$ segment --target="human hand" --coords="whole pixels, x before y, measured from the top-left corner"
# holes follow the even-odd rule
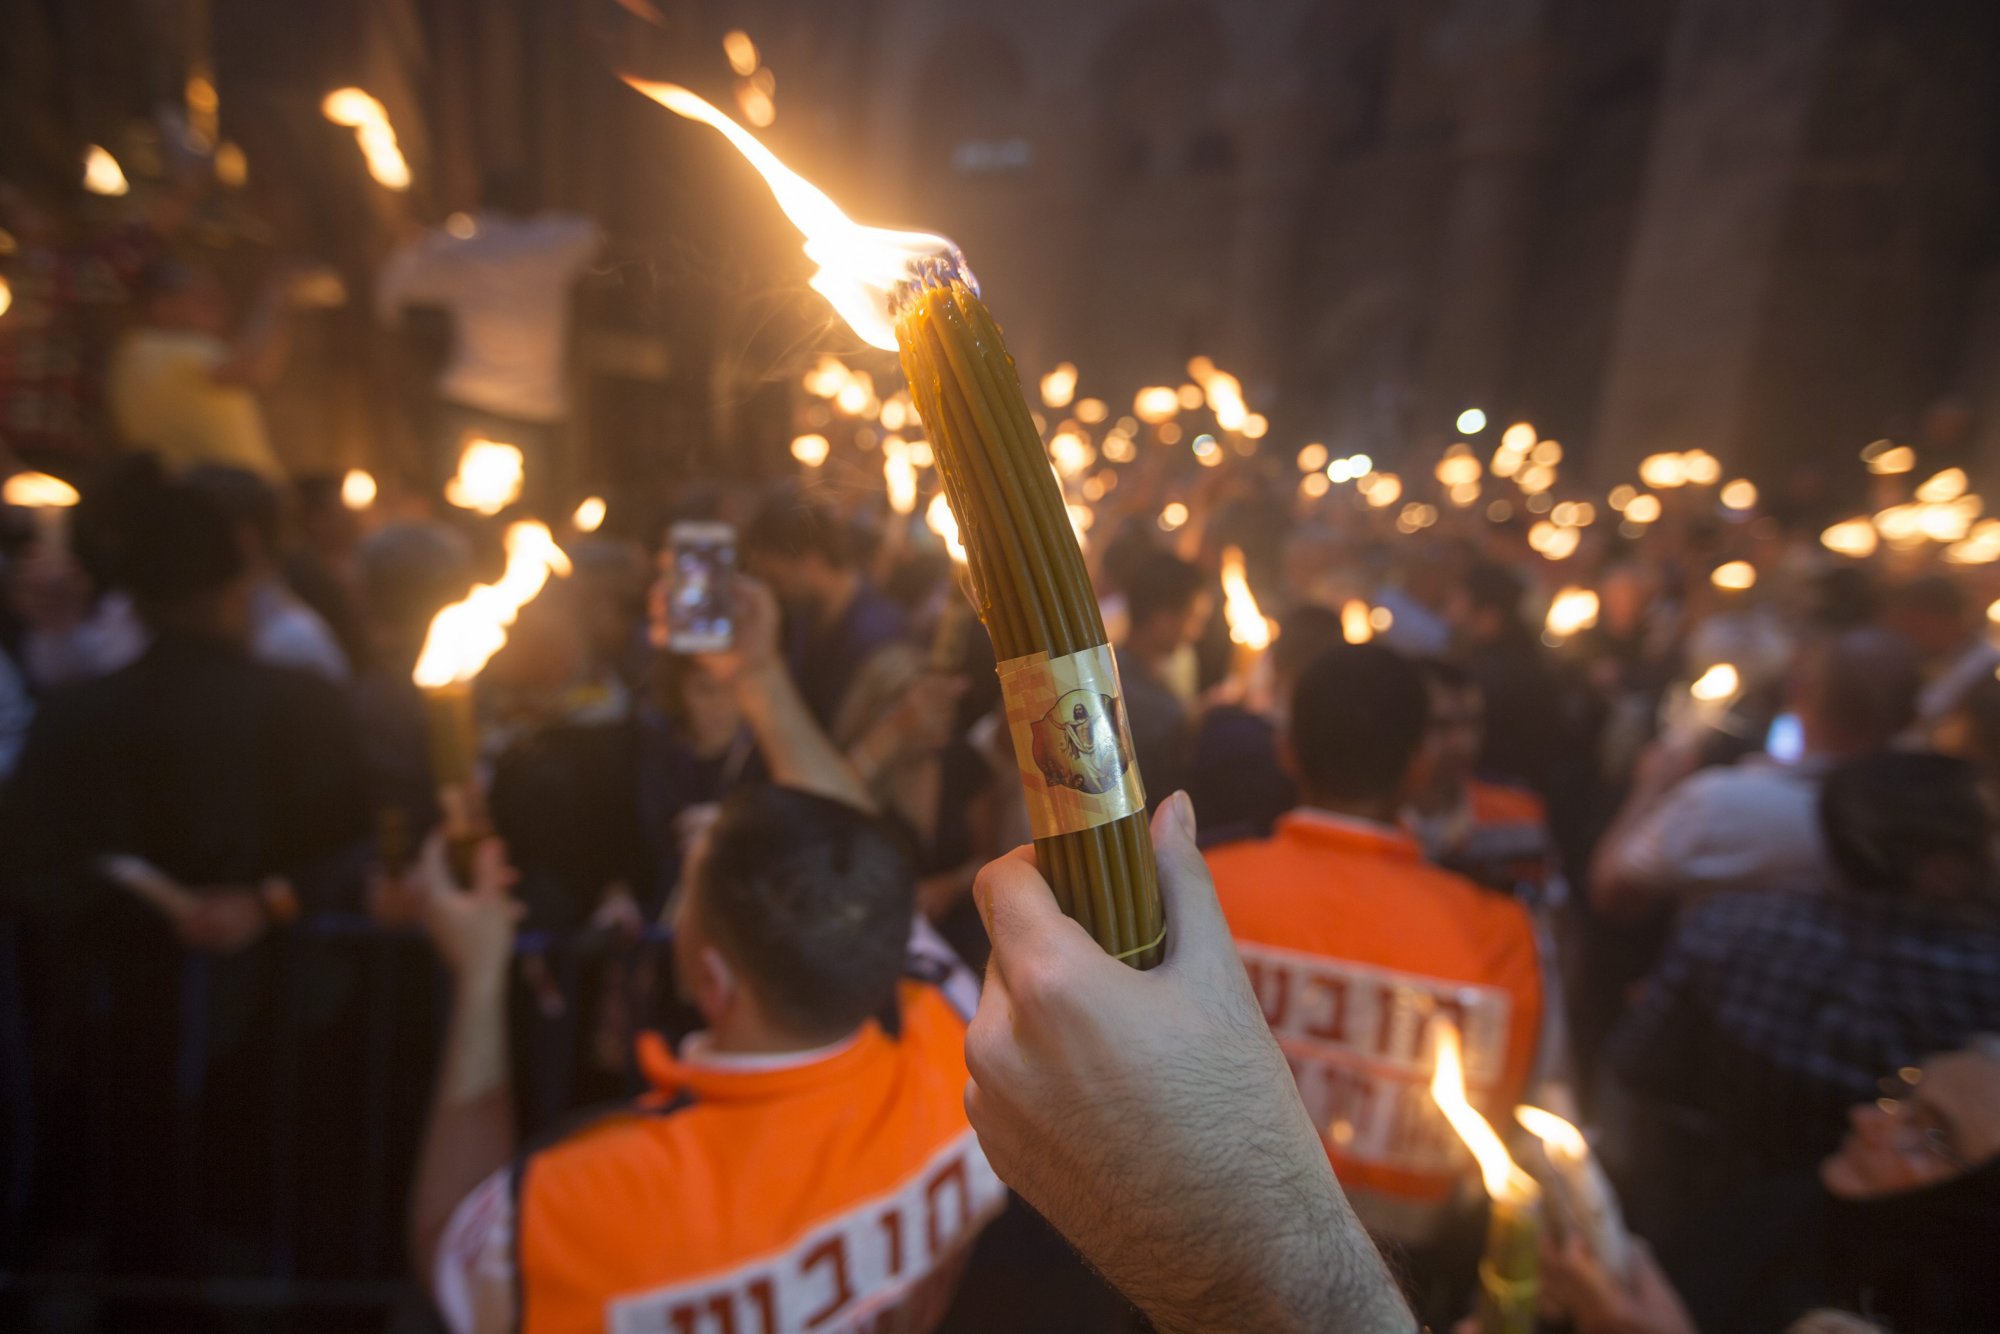
[[[778,641],[781,618],[775,598],[762,582],[739,574],[731,585],[733,642],[727,650],[690,652],[714,679],[729,684],[779,663]],[[669,571],[656,581],[649,595],[649,640],[656,648],[679,653],[673,641],[670,608],[672,575]]]
[[[1109,957],[1079,925],[1061,913],[1028,848],[999,859],[982,870],[973,891],[994,946],[986,986],[967,1036],[968,1115],[995,1170],[1164,1330],[1215,1328],[1408,1329],[1411,1321],[1386,1270],[1347,1205],[1247,981],[1196,845],[1192,804],[1178,792],[1155,814],[1153,835],[1170,932],[1162,965],[1143,973]]]
[[[421,921],[434,947],[462,990],[482,991],[500,988],[512,957],[515,933],[525,909],[508,894],[518,876],[507,863],[504,846],[498,838],[487,837],[474,849],[471,887],[460,888],[448,866],[445,837],[440,832],[427,839],[414,872],[421,903]]]
[[[1695,1324],[1674,1288],[1643,1243],[1633,1238],[1629,1276],[1622,1282],[1599,1262],[1582,1237],[1572,1236],[1561,1247],[1545,1237],[1542,1249],[1542,1292],[1544,1305],[1569,1318],[1579,1334],[1697,1334]]]

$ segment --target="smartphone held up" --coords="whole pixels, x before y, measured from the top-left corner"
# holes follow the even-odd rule
[[[676,653],[707,653],[725,651],[733,646],[735,633],[733,587],[737,570],[737,547],[735,529],[726,523],[684,521],[673,524],[669,531],[669,561],[666,611],[670,646]]]

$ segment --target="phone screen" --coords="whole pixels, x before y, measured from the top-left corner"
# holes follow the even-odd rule
[[[670,586],[669,621],[671,642],[675,651],[696,652],[715,651],[729,647],[733,643],[732,587],[736,570],[736,543],[734,531],[724,523],[683,523],[674,525],[670,535],[672,565]]]
[[[1804,757],[1804,736],[1800,720],[1795,714],[1783,713],[1774,719],[1767,733],[1765,748],[1770,757],[1782,764],[1795,764]]]

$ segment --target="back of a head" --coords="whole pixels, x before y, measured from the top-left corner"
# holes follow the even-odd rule
[[[265,479],[245,469],[224,465],[207,464],[190,468],[182,477],[186,485],[209,496],[232,521],[255,538],[266,552],[275,551],[279,542],[281,503],[277,489]]]
[[[1967,596],[1957,580],[1948,575],[1932,574],[1912,579],[1895,590],[1892,605],[1897,613],[1934,618],[1942,622],[1961,623],[1969,617],[1970,605]]]
[[[377,629],[394,656],[407,655],[412,663],[430,622],[439,609],[465,595],[472,583],[472,556],[468,543],[457,531],[435,522],[397,522],[384,526],[365,537],[359,546],[358,561],[364,602]]]
[[[1203,580],[1199,570],[1192,564],[1166,552],[1154,552],[1133,569],[1126,591],[1130,623],[1135,627],[1143,625],[1153,617],[1162,613],[1184,614],[1202,591]]]
[[[769,1016],[803,1038],[831,1041],[888,1005],[901,972],[915,906],[914,879],[899,846],[877,821],[845,804],[793,789],[763,786],[732,796],[711,832],[700,866],[699,920],[734,967],[742,971]]]
[[[1507,566],[1491,563],[1480,563],[1466,572],[1463,585],[1468,605],[1473,612],[1496,614],[1509,624],[1518,624],[1525,590],[1520,576]]]
[[[244,570],[244,555],[231,518],[208,493],[183,483],[165,481],[130,509],[120,545],[119,564],[122,581],[145,619],[156,627],[196,611],[240,577]]]
[[[1808,648],[1811,703],[1823,728],[1831,731],[1849,751],[1858,753],[1883,747],[1914,723],[1922,684],[1921,663],[1906,639],[1871,626],[1831,634]]]
[[[1398,796],[1425,736],[1429,718],[1428,690],[1418,665],[1393,650],[1375,643],[1352,645],[1341,643],[1325,651],[1305,668],[1293,693],[1290,732],[1292,749],[1305,795],[1323,799],[1383,801]]]
[[[1344,642],[1340,616],[1328,608],[1307,602],[1287,612],[1280,618],[1280,632],[1270,651],[1273,674],[1281,681],[1295,681],[1308,664],[1334,645]]]
[[[741,548],[746,554],[761,553],[786,559],[799,559],[816,553],[835,569],[846,569],[852,562],[852,549],[848,531],[832,511],[796,491],[788,488],[772,496],[761,506],[741,533]]]
[[[1865,893],[1945,900],[1992,899],[1992,820],[1978,790],[1977,771],[1965,762],[1936,754],[1883,751],[1845,763],[1828,775],[1820,798],[1820,820],[1834,864],[1849,887]]]

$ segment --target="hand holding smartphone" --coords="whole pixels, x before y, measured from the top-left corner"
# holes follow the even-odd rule
[[[727,523],[686,521],[673,524],[669,531],[669,562],[666,614],[671,652],[692,654],[721,652],[735,646],[734,588],[737,572],[736,533]]]

